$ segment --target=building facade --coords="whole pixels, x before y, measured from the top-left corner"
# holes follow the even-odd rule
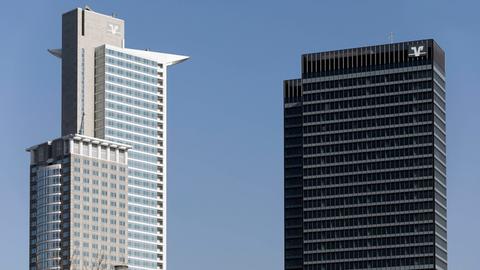
[[[127,264],[127,213],[128,175],[127,170],[128,146],[79,135],[70,135],[28,148],[31,155],[30,178],[31,191],[30,202],[30,269],[108,269]]]
[[[324,270],[369,269],[424,269],[447,270],[447,223],[446,190],[445,54],[433,39],[406,42],[302,55],[302,77],[298,79],[284,81],[284,167],[285,203],[285,269]]]
[[[185,56],[125,48],[124,21],[115,17],[97,13],[87,7],[75,9],[64,14],[62,20],[62,49],[49,49],[51,54],[61,59],[62,63],[62,136],[76,134],[101,140],[114,144],[131,146],[127,159],[127,214],[127,261],[128,269],[135,270],[166,269],[166,229],[167,207],[166,203],[167,173],[166,167],[167,159],[166,141],[167,137],[167,67],[189,59]],[[70,255],[70,259],[82,261],[83,255],[82,250],[75,258]],[[39,267],[31,269],[45,269]]]
[[[116,142],[131,145],[128,163],[129,179],[129,266],[134,269],[164,269],[166,252],[166,215],[167,203],[166,199],[167,171],[166,167],[167,157],[167,121],[166,108],[167,94],[166,75],[168,66],[183,61],[185,57],[146,51],[141,51],[117,47],[109,45],[105,45],[95,48],[95,127],[94,136]]]

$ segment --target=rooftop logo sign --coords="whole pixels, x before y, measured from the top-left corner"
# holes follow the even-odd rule
[[[108,32],[112,33],[114,35],[118,35],[120,34],[119,27],[118,25],[113,24],[109,23],[108,26]]]
[[[424,50],[424,46],[420,46],[416,47],[411,47],[410,50],[411,51],[408,55],[408,56],[413,57],[419,57],[424,55],[427,53]]]

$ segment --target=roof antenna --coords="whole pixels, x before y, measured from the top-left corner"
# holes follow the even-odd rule
[[[388,39],[390,44],[392,44],[394,41],[394,33],[392,32],[391,31],[388,35]]]

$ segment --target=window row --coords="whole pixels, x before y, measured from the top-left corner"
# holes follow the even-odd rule
[[[160,115],[159,118],[147,119],[126,114],[122,112],[119,112],[108,110],[106,112],[106,118],[110,118],[114,120],[119,120],[139,125],[153,128],[157,128],[159,124],[159,121],[163,120],[163,115]]]
[[[111,109],[122,112],[124,112],[138,116],[144,117],[152,119],[158,119],[160,113],[156,112],[157,111],[153,112],[145,109],[141,109],[127,105],[120,104],[112,102],[107,100],[106,103],[106,108]],[[162,108],[163,107],[159,106],[161,112]]]
[[[415,125],[412,125],[400,127],[387,127],[379,129],[373,130],[364,130],[344,132],[335,134],[329,134],[309,136],[305,136],[303,142],[305,144],[309,144],[326,143],[346,141],[355,140],[364,140],[385,139],[385,137],[389,137],[411,135],[424,135],[421,133],[433,132],[432,126],[433,125],[429,124],[411,123]],[[355,144],[359,142],[355,142]]]
[[[158,110],[160,105],[156,103],[143,101],[135,98],[125,97],[126,96],[115,94],[117,93],[106,92],[105,94],[107,100],[111,100],[123,103],[130,105],[139,107],[152,110]]]
[[[108,83],[107,82],[105,86],[106,88],[106,92],[108,92],[120,94],[124,95],[141,99],[148,100],[154,102],[158,102],[163,103],[163,98],[159,97],[158,93],[155,94],[151,93],[147,93],[140,90],[124,87]]]
[[[428,122],[433,120],[431,112],[427,113],[421,113],[422,114],[410,115],[398,116],[382,118],[362,120],[357,120],[346,122],[338,122],[327,124],[321,124],[306,126],[304,126],[303,134],[315,133],[345,131],[355,129],[359,129],[374,128],[397,125],[413,124],[422,123]]]
[[[357,186],[343,190],[333,190],[333,192],[325,192],[333,195],[342,194],[356,194],[357,189],[361,193],[369,192],[366,190],[387,190],[392,192],[384,194],[378,194],[350,196],[339,198],[320,198],[316,200],[307,200],[303,201],[303,207],[307,210],[311,208],[338,207],[365,207],[366,204],[382,204],[403,201],[416,200],[433,199],[433,191],[431,190],[403,191],[398,193],[398,190],[405,189],[411,189],[431,187],[433,186],[433,180],[429,179],[430,180],[416,181],[411,182],[418,182],[411,185],[402,184],[403,182],[397,183],[399,182],[379,184],[375,185],[385,185],[385,188],[360,189],[354,188],[359,186]],[[327,190],[320,190],[320,193],[324,193],[321,191],[329,191]]]
[[[393,224],[402,225],[398,223],[409,223],[413,222],[417,223],[424,222],[428,221],[433,223],[434,217],[433,209],[431,212],[423,213],[412,213],[398,214],[386,215],[371,217],[367,217],[341,218],[329,220],[317,221],[304,221],[304,229],[317,229],[321,230],[326,229],[331,229],[347,227],[370,226],[375,226],[389,224]]]
[[[335,230],[325,230],[312,232],[308,232],[304,233],[304,238],[308,243],[310,240],[321,241],[327,241],[330,239],[349,238],[372,237],[376,237],[392,235],[406,234],[429,233],[434,233],[434,226],[433,222],[429,223],[424,223],[410,224],[387,226],[382,226],[370,228],[345,229]]]
[[[113,75],[107,74],[106,77],[106,81],[104,82],[108,83],[108,82],[125,86],[138,89],[155,94],[159,92],[159,87],[160,86],[151,84],[138,82],[133,80],[127,79]]]
[[[155,137],[159,135],[159,127],[158,125],[156,129],[150,128],[141,127],[137,125],[126,124],[126,123],[108,119],[106,121],[106,127],[112,127],[118,129],[129,131],[136,133],[138,133],[144,135]]]
[[[415,244],[428,244],[432,249],[432,250],[426,253],[434,252],[433,251],[433,245],[435,238],[433,233],[429,234],[406,235],[398,236],[380,237],[365,239],[359,239],[334,241],[315,243],[308,243],[304,245],[304,252],[316,251],[325,255],[335,255],[337,256],[342,254],[346,257],[340,259],[352,259],[345,253],[349,252],[336,252],[330,250],[353,249],[360,249],[367,248],[376,251],[383,250],[398,251],[402,250],[405,252],[409,249],[408,247],[398,248],[390,248],[384,246],[391,246]],[[419,253],[406,253],[401,254],[393,254],[396,255],[406,255],[417,254]],[[359,257],[371,257],[367,255]],[[390,255],[380,255],[383,256],[392,256]],[[378,255],[372,256],[377,257]]]
[[[328,156],[324,154],[316,157],[309,157],[303,159],[303,165],[320,165],[340,163],[355,162],[357,163],[367,161],[373,161],[381,159],[387,159],[403,157],[410,156],[408,157],[414,156],[429,155],[433,154],[433,149],[431,145],[419,147],[399,148],[386,150],[380,149],[376,150],[378,151],[361,152],[345,154],[338,154],[332,153]]]
[[[388,214],[394,214],[392,213],[401,214],[407,212],[426,210],[434,210],[434,205],[433,201],[425,201],[421,202],[413,202],[390,204],[386,204],[370,206],[353,207],[339,208],[333,209],[311,210],[304,210],[304,219],[308,220],[311,219],[320,219],[343,218],[347,218],[357,216],[371,215]]]
[[[353,99],[337,101],[333,101],[325,102],[325,100],[320,99],[316,99],[309,95],[305,95],[304,102],[312,101],[316,101],[319,103],[315,103],[315,110],[311,110],[311,112],[335,110],[360,109],[367,106],[384,106],[402,102],[412,102],[424,100],[433,100],[433,92],[429,89],[421,88],[411,90],[418,90],[422,89],[422,91],[418,91],[414,92],[400,93],[394,95],[372,96],[366,96],[362,98]],[[306,109],[303,111],[307,112]],[[309,105],[308,103],[305,107]]]
[[[397,258],[393,258],[387,259],[380,257],[377,259],[372,258],[371,260],[365,261],[336,262],[313,264],[307,264],[304,266],[304,270],[345,270],[368,269],[391,269],[394,267],[398,267],[395,269],[403,269],[400,267],[405,267],[405,269],[433,269],[435,260],[433,254],[425,257]]]
[[[106,65],[106,72],[122,76],[149,83],[155,84],[160,80],[155,76],[147,76],[143,74],[135,72],[130,71],[112,66],[108,65]],[[156,75],[158,74],[153,74]]]
[[[418,135],[414,137],[390,138],[378,138],[377,140],[373,140],[360,142],[337,144],[332,144],[320,146],[304,146],[304,155],[327,154],[340,154],[341,152],[362,151],[383,150],[387,150],[387,148],[412,147],[419,145],[425,144],[429,144],[433,143],[433,136],[429,135]],[[287,153],[291,153],[296,148],[291,148]]]
[[[135,142],[141,143],[148,144],[152,146],[157,146],[159,139],[154,138],[142,135],[133,134],[128,132],[116,130],[111,128],[112,127],[106,127],[105,135],[113,136],[120,139],[125,139],[130,141],[134,141],[134,143],[130,142],[129,145],[135,145]]]
[[[422,70],[418,71],[413,71],[379,75],[364,77],[343,79],[337,80],[332,80],[320,82],[312,83],[307,83],[303,84],[303,91],[306,92],[336,88],[351,87],[359,87],[374,84],[387,83],[398,82],[402,82],[410,80],[425,79],[425,78],[430,79],[432,76],[432,70]],[[326,95],[325,98],[329,99],[334,97]]]
[[[406,180],[416,180],[420,178],[427,178],[432,179],[433,175],[432,170],[427,168],[419,169],[406,168],[404,169],[399,169],[394,171],[386,172],[371,172],[367,171],[363,173],[357,173],[352,175],[334,176],[323,176],[318,178],[310,179],[304,179],[304,187],[317,186],[324,186],[322,187],[333,185],[349,185],[354,184],[356,185],[363,182],[380,181],[388,181],[405,179]]]
[[[307,168],[303,170],[303,176],[325,175],[332,174],[355,173],[370,171],[381,170],[398,169],[410,167],[433,166],[431,157],[415,158],[415,155],[410,157],[405,157],[405,159],[399,160],[380,161],[360,164],[356,164],[336,165],[325,167]]]
[[[341,90],[335,90],[313,93],[306,93],[302,96],[303,106],[303,113],[329,109],[334,109],[335,107],[330,106],[326,107],[325,104],[345,104],[345,102],[354,101],[360,102],[358,106],[362,104],[371,104],[372,100],[365,103],[362,100],[370,100],[376,98],[382,98],[386,101],[392,102],[392,97],[396,97],[410,94],[427,93],[432,93],[432,81],[422,81],[418,82],[400,83],[397,84],[375,86],[363,88],[356,88]]]
[[[396,114],[397,117],[399,113],[400,114],[413,113],[425,111],[429,111],[431,114],[432,107],[432,103],[428,101],[422,103],[410,104],[398,105],[386,107],[374,108],[362,109],[350,111],[345,111],[329,113],[321,113],[321,111],[317,114],[311,114],[303,116],[303,123],[321,122],[323,124],[329,121],[334,121],[349,120],[358,118],[375,117],[383,117],[389,115]]]
[[[434,250],[433,243],[425,242],[425,245],[420,246],[408,247],[385,248],[364,250],[349,251],[339,252],[323,253],[305,254],[305,261],[323,261],[354,260],[360,258],[369,258],[371,259],[376,258],[380,258],[385,259],[385,257],[397,257],[426,256],[433,256]]]
[[[136,62],[140,63],[154,67],[157,67],[159,64],[157,62],[143,58],[135,56],[121,52],[110,49],[105,49],[106,55],[110,55],[113,56],[127,60]]]
[[[137,64],[130,62],[107,56],[106,58],[105,56],[105,62],[109,64],[110,64],[124,68],[141,72],[153,75],[157,75],[158,72],[157,67],[147,67],[143,65]],[[103,60],[98,57],[94,60],[98,63]]]

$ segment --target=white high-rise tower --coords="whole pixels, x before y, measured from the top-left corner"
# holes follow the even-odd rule
[[[124,35],[124,20],[94,12],[89,8],[78,8],[63,14],[62,25],[62,48],[48,50],[54,55],[62,59],[62,136],[73,134],[95,138],[130,147],[128,154],[128,201],[127,205],[128,233],[127,243],[128,255],[128,266],[130,270],[151,270],[166,269],[167,171],[166,167],[167,159],[167,116],[167,70],[168,66],[185,61],[189,57],[177,55],[125,48]],[[30,269],[51,269],[38,267]]]

